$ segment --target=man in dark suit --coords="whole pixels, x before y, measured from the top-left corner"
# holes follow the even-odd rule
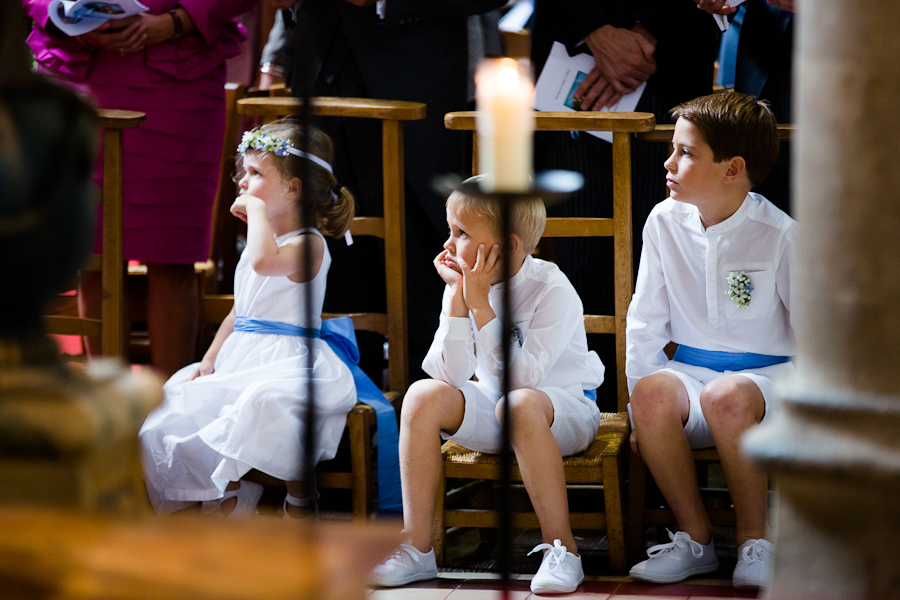
[[[738,8],[743,12],[735,69],[735,91],[768,100],[778,123],[792,123],[791,100],[792,76],[793,17],[794,0],[749,0]],[[791,210],[790,177],[790,145],[784,142],[777,162],[763,184],[752,190],[763,195],[779,208],[790,214]],[[697,6],[708,13],[729,15],[735,13],[735,9],[727,8],[727,0],[701,0]]]
[[[315,37],[312,94],[324,96],[360,97],[421,102],[427,104],[427,119],[404,124],[407,232],[407,276],[411,380],[423,377],[420,367],[436,329],[443,285],[432,264],[446,237],[445,198],[431,187],[435,175],[466,173],[466,135],[444,129],[443,114],[467,109],[468,52],[467,17],[501,7],[506,0],[385,0],[377,3],[373,0],[303,0],[297,13],[300,31]],[[321,123],[336,144],[335,174],[357,197],[359,214],[380,215],[382,211],[381,134],[377,123],[350,118]],[[363,241],[348,248],[339,243],[330,245],[334,258],[326,301],[327,310],[359,309],[360,292],[384,303],[383,269],[377,268],[381,249]],[[302,69],[294,69],[293,91],[298,92]]]
[[[647,81],[647,86],[635,110],[655,113],[658,122],[667,123],[667,112],[679,103],[711,92],[718,30],[712,18],[697,10],[694,0],[536,0],[532,59],[539,74],[555,41],[564,43],[571,55],[580,50],[593,55],[597,68],[585,79],[583,109],[598,109]],[[581,172],[585,177],[585,188],[550,210],[551,215],[611,217],[612,192],[611,146],[606,142],[585,134],[574,137],[566,133],[542,132],[535,137],[536,170],[559,168]],[[609,240],[555,240],[552,248],[553,258],[574,284],[588,313],[612,314],[613,303],[612,245]],[[665,197],[665,171],[663,165],[667,152],[667,144],[635,141],[633,153],[633,206],[635,268],[640,255],[642,227],[652,207]],[[603,410],[615,408],[615,356],[611,340],[591,340],[592,347],[596,349],[607,366],[607,383],[599,401]],[[583,39],[587,45],[576,48]]]

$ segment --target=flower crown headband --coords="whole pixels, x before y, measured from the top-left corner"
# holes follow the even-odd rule
[[[249,149],[273,153],[277,156],[282,157],[289,153],[299,157],[307,159],[333,174],[332,166],[324,160],[312,154],[296,149],[289,140],[275,137],[257,130],[252,130],[244,133],[237,149],[238,153],[243,154]],[[330,190],[334,202],[338,201],[338,193],[342,186],[339,182]],[[348,246],[353,244],[352,237],[349,230],[345,232],[345,240]]]
[[[266,152],[271,152],[280,157],[284,157],[287,153],[303,158],[307,159],[333,174],[332,166],[324,160],[312,154],[295,149],[291,142],[285,139],[275,137],[257,130],[244,132],[240,145],[237,147],[237,152],[242,154],[251,149]]]

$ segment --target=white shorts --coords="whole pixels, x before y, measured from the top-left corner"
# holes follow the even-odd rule
[[[689,416],[683,428],[691,449],[711,448],[715,446],[712,435],[702,411],[700,403],[700,394],[703,388],[713,380],[728,376],[739,375],[750,379],[761,391],[765,404],[765,412],[761,422],[765,422],[777,409],[777,402],[774,390],[777,382],[793,374],[795,369],[791,362],[787,362],[760,368],[721,372],[703,367],[695,366],[675,361],[670,361],[658,373],[670,373],[679,378],[688,393],[689,401]],[[633,430],[634,424],[629,403],[628,412]]]
[[[465,411],[463,421],[456,433],[452,435],[441,431],[442,438],[451,440],[471,450],[489,454],[497,454],[501,452],[502,432],[495,410],[501,395],[495,390],[477,382],[468,381],[459,388],[465,399]],[[548,395],[554,408],[554,418],[550,430],[557,442],[562,456],[569,456],[583,451],[590,445],[597,433],[600,420],[600,412],[595,402],[585,397],[576,398],[561,388],[555,387],[539,387],[538,390]]]

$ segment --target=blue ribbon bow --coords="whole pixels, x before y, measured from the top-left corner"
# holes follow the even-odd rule
[[[402,502],[400,484],[398,444],[399,438],[395,410],[380,390],[358,365],[359,351],[352,320],[348,317],[333,318],[323,322],[321,329],[304,328],[284,323],[249,317],[238,316],[235,320],[234,331],[317,338],[322,338],[351,371],[356,385],[358,401],[372,407],[376,411],[378,470],[378,499],[379,513],[402,513]]]

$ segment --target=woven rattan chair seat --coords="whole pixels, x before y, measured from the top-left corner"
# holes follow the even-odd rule
[[[628,422],[627,413],[602,413],[598,431],[591,445],[583,452],[563,459],[564,467],[580,467],[599,466],[602,456],[610,452],[616,452],[624,442],[628,432]],[[445,461],[460,464],[478,464],[493,465],[500,464],[500,455],[486,454],[468,449],[452,441],[448,441],[443,445],[442,450]],[[513,456],[513,464],[516,464]]]

